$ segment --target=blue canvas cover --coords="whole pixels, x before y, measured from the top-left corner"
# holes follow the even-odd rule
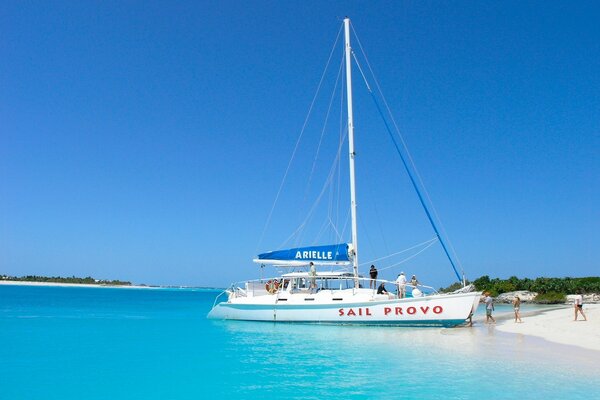
[[[312,261],[315,263],[342,262],[349,262],[348,247],[346,243],[332,245],[318,246],[303,247],[267,252],[258,255],[258,260],[299,261],[308,263]]]

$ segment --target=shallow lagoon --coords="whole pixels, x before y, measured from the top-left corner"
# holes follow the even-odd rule
[[[541,340],[497,332],[494,328],[480,323],[481,307],[474,328],[440,329],[436,328],[414,329],[349,326],[263,323],[207,320],[206,316],[218,292],[184,289],[130,289],[0,286],[0,375],[3,383],[2,398],[13,399],[132,399],[195,399],[221,396],[245,398],[482,398],[589,398],[600,391],[597,368],[600,354],[568,346],[553,345]],[[497,313],[510,312],[508,307],[498,306]]]

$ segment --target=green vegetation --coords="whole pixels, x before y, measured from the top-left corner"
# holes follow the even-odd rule
[[[116,280],[100,280],[89,277],[81,278],[73,276],[71,277],[50,277],[31,275],[19,277],[8,276],[6,275],[1,275],[0,278],[2,280],[14,281],[35,282],[61,283],[74,284],[88,284],[107,285],[126,286],[130,286],[132,282]]]
[[[565,302],[566,298],[565,294],[554,292],[548,292],[546,293],[540,293],[535,297],[535,301],[536,303],[547,304],[560,304]]]
[[[515,291],[529,291],[539,293],[535,300],[540,303],[551,304],[560,303],[564,302],[566,294],[585,293],[600,293],[600,277],[570,278],[572,277],[560,278],[550,278],[542,277],[534,279],[525,278],[521,279],[514,276],[507,279],[493,278],[493,279],[486,275],[467,283],[472,283],[478,291],[490,292],[491,296],[495,297],[503,293]],[[463,286],[459,283],[456,283],[446,288],[441,288],[440,291],[445,292],[450,292]]]

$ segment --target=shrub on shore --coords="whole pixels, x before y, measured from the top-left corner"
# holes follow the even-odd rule
[[[563,278],[554,278],[540,277],[535,279],[525,278],[521,279],[515,276],[505,279],[495,278],[491,279],[488,275],[484,275],[471,282],[475,287],[477,291],[484,291],[490,292],[491,296],[496,297],[501,294],[516,291],[524,291],[537,292],[538,296],[535,302],[543,302],[550,304],[564,302],[566,294],[580,293],[600,293],[600,277],[595,277],[573,278],[569,277]],[[454,286],[463,286],[457,283],[445,288],[441,288],[440,291],[444,292],[448,292],[458,289]]]
[[[14,276],[2,275],[0,279],[11,281],[34,282],[57,283],[84,284],[110,285],[119,286],[130,286],[131,282],[127,281],[113,280],[100,280],[89,277],[82,278],[73,276],[71,277],[51,277],[31,275],[19,277]]]
[[[553,292],[550,292],[546,293],[541,293],[536,296],[534,300],[536,303],[545,304],[561,304],[565,303],[566,299],[566,295],[562,293]]]

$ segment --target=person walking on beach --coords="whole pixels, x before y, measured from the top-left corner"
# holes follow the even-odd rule
[[[486,304],[486,323],[489,323],[490,319],[495,323],[496,322],[492,315],[492,313],[494,310],[493,299],[490,295],[490,292],[486,292],[485,295],[484,303]]]
[[[574,304],[574,321],[577,321],[578,315],[578,313],[582,313],[581,314],[584,319],[584,321],[588,321],[583,311],[583,298],[581,290],[580,293],[576,296]]]
[[[515,298],[513,300],[513,304],[515,316],[515,323],[517,323],[517,319],[519,323],[523,323],[522,322],[520,315],[520,307],[521,301],[519,297],[520,296],[515,296]]]
[[[376,287],[376,281],[378,274],[378,272],[375,266],[373,265],[372,264],[369,271],[371,280],[370,281],[370,286],[368,287],[375,289]]]
[[[396,283],[398,287],[398,298],[404,298],[406,294],[406,277],[403,271],[398,276],[396,280]]]

